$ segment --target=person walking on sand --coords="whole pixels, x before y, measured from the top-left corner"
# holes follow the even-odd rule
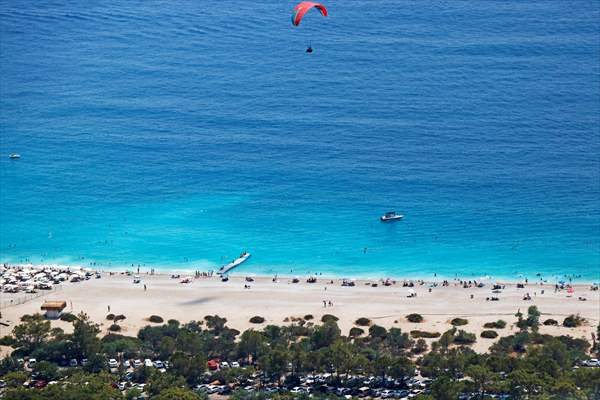
[[[147,289],[147,287],[145,283],[144,285],[144,291],[148,290]]]
[[[109,314],[110,312],[110,305],[108,305],[107,307]]]

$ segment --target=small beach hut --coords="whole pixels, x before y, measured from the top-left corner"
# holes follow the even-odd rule
[[[41,310],[45,310],[45,317],[49,319],[58,319],[63,311],[66,307],[66,301],[46,301],[41,305]]]

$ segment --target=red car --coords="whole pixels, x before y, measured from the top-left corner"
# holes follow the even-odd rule
[[[219,360],[217,359],[212,359],[207,362],[207,366],[209,370],[217,370],[219,366]]]
[[[37,380],[36,382],[35,380],[34,387],[40,389],[41,389],[47,386],[47,381],[43,380]]]

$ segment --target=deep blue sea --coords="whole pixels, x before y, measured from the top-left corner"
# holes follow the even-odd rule
[[[600,280],[600,3],[596,0],[556,1],[327,1],[327,19],[313,9],[296,28],[289,22],[294,1],[1,1],[0,6],[0,256],[1,262],[40,262],[118,268],[140,264],[144,268],[205,270],[218,267],[248,249],[253,258],[236,271],[240,274],[303,274],[313,272],[341,276],[479,277],[486,274],[497,277],[581,275],[581,280]],[[378,216],[392,209],[406,216],[402,222],[382,224]],[[20,153],[21,160],[9,160],[10,153]],[[304,53],[310,42],[315,52]]]

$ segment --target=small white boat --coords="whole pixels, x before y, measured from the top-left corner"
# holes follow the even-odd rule
[[[238,266],[247,260],[251,255],[251,254],[247,252],[243,252],[237,259],[226,265],[222,267],[218,270],[217,274],[222,275],[226,274],[229,271]]]
[[[13,153],[9,155],[9,158],[12,159],[18,159],[22,156],[19,155],[21,154]]]
[[[402,219],[403,217],[403,215],[398,214],[397,215],[395,211],[389,211],[391,212],[386,212],[385,215],[381,216],[380,219],[382,222],[397,221]]]

